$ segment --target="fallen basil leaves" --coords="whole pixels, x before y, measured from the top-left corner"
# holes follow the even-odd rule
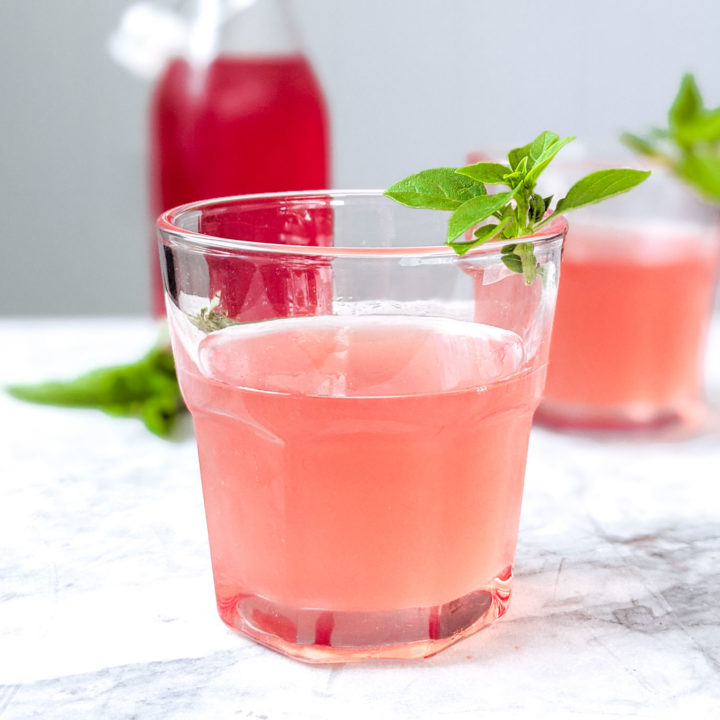
[[[48,405],[81,408],[96,408],[114,416],[133,417],[141,419],[150,431],[161,437],[169,437],[177,420],[186,410],[179,390],[172,353],[168,346],[159,346],[154,348],[138,361],[127,365],[97,369],[66,382],[50,382],[28,385],[17,385],[7,388],[9,394],[21,400]]]

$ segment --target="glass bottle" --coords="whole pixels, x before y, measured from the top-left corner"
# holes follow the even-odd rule
[[[184,56],[171,59],[157,83],[150,108],[150,200],[153,217],[174,206],[208,198],[250,193],[319,189],[329,187],[329,132],[326,104],[320,87],[298,41],[290,10],[285,0],[195,0],[195,12]],[[158,258],[153,237],[153,311],[162,316],[164,308]]]

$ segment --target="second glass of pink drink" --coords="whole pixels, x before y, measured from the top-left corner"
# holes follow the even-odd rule
[[[447,214],[404,208],[376,192],[249,196],[198,203],[167,212],[160,220],[167,308],[181,388],[195,423],[218,609],[225,624],[276,650],[309,662],[342,662],[367,658],[412,658],[433,654],[504,615],[508,606],[530,425],[543,388],[565,222],[561,219],[532,241],[543,273],[531,286],[501,263],[500,243],[491,243],[460,257],[443,245]],[[209,271],[217,257],[238,269],[219,278]],[[322,246],[307,241],[322,234]]]
[[[630,196],[621,196],[606,204],[579,211],[573,219],[565,247],[545,394],[537,416],[542,423],[563,427],[612,429],[672,426],[696,427],[704,415],[703,385],[705,348],[720,261],[720,226],[715,210],[701,204],[684,187],[661,170],[654,170],[653,176]]]

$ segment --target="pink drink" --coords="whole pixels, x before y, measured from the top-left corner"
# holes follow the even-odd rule
[[[701,408],[704,350],[720,256],[720,245],[712,230],[648,223],[632,228],[573,227],[566,240],[545,391],[538,418],[546,423],[567,426],[621,427],[627,425],[654,424],[692,419]]]
[[[347,647],[347,656],[417,656],[417,646],[430,655],[506,612],[519,516],[529,429],[542,387],[542,369],[529,369],[519,335],[482,324],[437,318],[365,315],[294,318],[238,325],[208,336],[199,344],[197,365],[174,342],[180,380],[196,429],[218,605],[222,620],[259,641],[307,660],[337,659]],[[388,625],[394,629],[393,648],[387,645]]]
[[[219,614],[230,627],[288,656],[312,662],[343,662],[368,658],[414,658],[431,655],[492,622],[507,610],[529,431],[542,389],[565,223],[557,220],[544,236],[530,238],[544,275],[530,286],[504,266],[499,247],[488,246],[461,257],[438,245],[447,233],[447,214],[406,208],[373,191],[321,193],[218,199],[168,211],[159,221],[168,316],[181,389],[195,422]],[[226,318],[239,323],[207,334]]]

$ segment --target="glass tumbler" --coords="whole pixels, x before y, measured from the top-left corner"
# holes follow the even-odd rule
[[[431,655],[502,616],[508,606],[530,427],[543,388],[565,222],[561,217],[541,235],[530,237],[542,272],[531,285],[501,261],[501,243],[489,243],[460,257],[444,245],[447,213],[406,208],[373,191],[245,195],[195,203],[166,212],[159,220],[161,256],[169,324],[180,384],[195,425],[218,611],[225,624],[277,651],[308,662],[343,662],[368,658],[411,658]]]
[[[536,418],[542,423],[561,428],[628,430],[678,429],[686,432],[702,425],[706,411],[703,387],[706,340],[711,319],[720,258],[720,225],[717,210],[698,201],[693,194],[662,168],[651,168],[654,174],[632,193],[577,212],[566,240],[545,393]],[[586,161],[548,169],[548,180],[555,174],[577,177],[602,167]],[[568,187],[566,180],[557,184]]]

